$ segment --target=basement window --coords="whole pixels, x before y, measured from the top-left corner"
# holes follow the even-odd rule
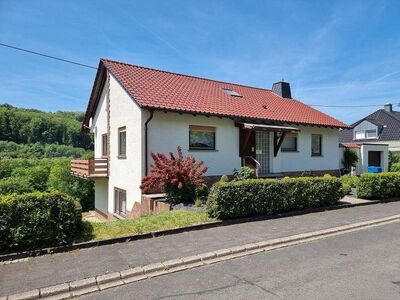
[[[222,91],[228,95],[230,96],[237,97],[242,97],[242,95],[235,91],[230,89],[224,88],[222,88]]]

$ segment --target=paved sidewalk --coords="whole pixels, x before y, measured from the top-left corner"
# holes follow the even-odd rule
[[[106,246],[32,258],[27,261],[4,265],[0,265],[0,296],[24,291],[106,273],[166,260],[245,244],[274,238],[283,237],[296,234],[385,217],[400,213],[400,201],[391,203],[370,205],[284,218],[247,223],[214,228],[126,243]]]

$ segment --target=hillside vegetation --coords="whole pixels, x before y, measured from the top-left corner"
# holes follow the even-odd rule
[[[21,194],[34,192],[58,191],[73,197],[80,202],[85,211],[94,207],[94,197],[93,182],[77,178],[70,175],[70,158],[89,158],[93,156],[92,147],[92,139],[90,135],[81,131],[82,112],[45,112],[32,109],[18,108],[3,103],[0,107],[0,195]]]

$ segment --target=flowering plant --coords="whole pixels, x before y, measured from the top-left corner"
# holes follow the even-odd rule
[[[202,176],[208,169],[206,166],[203,166],[203,161],[197,162],[193,156],[183,157],[181,146],[177,146],[177,157],[171,151],[168,156],[162,153],[151,154],[153,161],[149,175],[143,178],[140,188],[145,192],[156,186],[163,188],[166,195],[169,200],[175,203],[188,202],[192,202],[196,196],[196,187],[201,186],[205,182]]]

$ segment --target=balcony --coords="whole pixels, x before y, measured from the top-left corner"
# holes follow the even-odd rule
[[[88,160],[79,159],[75,160],[71,160],[71,175],[83,178],[89,179],[104,178],[108,178],[108,159],[90,159]]]

